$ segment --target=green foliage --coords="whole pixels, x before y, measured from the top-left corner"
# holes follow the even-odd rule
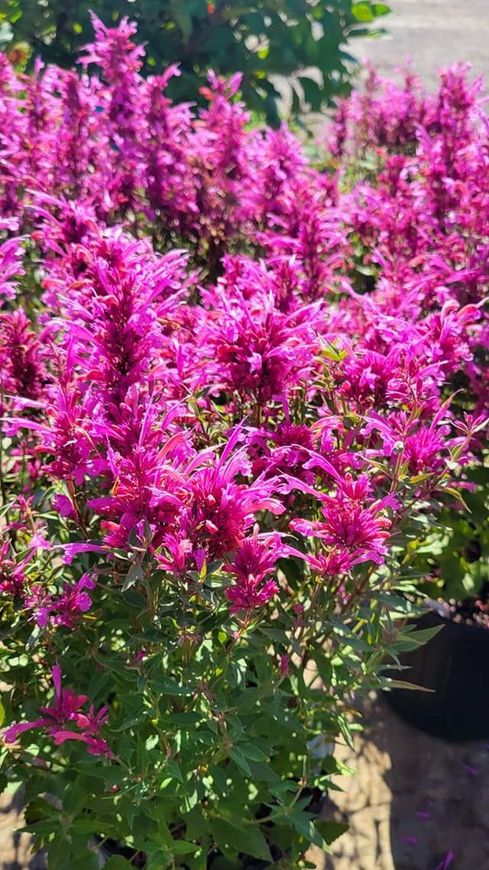
[[[153,72],[173,62],[181,63],[182,76],[171,83],[174,99],[197,100],[199,86],[209,67],[222,74],[243,71],[243,96],[251,110],[266,114],[269,121],[276,122],[278,93],[272,77],[277,76],[291,77],[293,114],[299,111],[302,93],[313,112],[348,91],[353,58],[345,50],[351,38],[369,33],[369,26],[390,10],[386,4],[363,0],[357,3],[350,0],[233,0],[112,0],[47,0],[41,4],[36,0],[3,0],[4,6],[0,19],[11,48],[24,44],[32,49],[31,59],[38,54],[47,62],[70,66],[76,59],[76,52],[92,38],[89,10],[93,10],[109,26],[125,15],[137,22],[141,40],[147,44],[146,71]],[[319,72],[319,80],[311,78],[307,71],[312,66]]]
[[[432,598],[442,597],[459,601],[468,596],[477,596],[484,584],[489,583],[489,467],[481,465],[469,469],[465,474],[471,488],[449,491],[457,501],[453,502],[444,509],[436,524],[427,521],[420,529],[419,536],[411,542],[406,559],[420,574],[430,578],[422,587],[423,591]],[[458,503],[462,497],[464,505]]]
[[[305,854],[311,842],[324,850],[344,829],[341,825],[317,820],[311,806],[311,796],[328,791],[332,775],[343,770],[332,754],[337,737],[351,744],[356,722],[352,704],[354,691],[386,685],[385,656],[417,645],[421,639],[411,627],[399,630],[397,617],[410,613],[404,596],[385,585],[393,581],[392,569],[363,566],[363,584],[369,579],[370,591],[358,608],[340,613],[334,598],[320,579],[312,591],[300,562],[286,562],[288,587],[302,615],[299,621],[278,602],[273,625],[258,620],[247,627],[230,618],[221,590],[227,580],[216,566],[195,579],[195,587],[187,595],[169,575],[146,574],[144,587],[120,589],[112,578],[127,575],[127,561],[99,569],[99,588],[103,590],[97,608],[80,631],[52,636],[52,653],[62,665],[64,686],[83,683],[95,706],[110,704],[112,761],[101,762],[78,743],[66,744],[62,759],[47,737],[33,730],[29,747],[1,753],[4,781],[23,779],[26,787],[26,828],[48,852],[50,870],[97,868],[96,844],[109,838],[148,855],[147,870],[181,867],[204,870],[217,847],[223,867],[239,867],[242,853],[274,865],[280,855],[289,868],[307,867]],[[6,719],[11,722],[20,702],[34,719],[50,688],[43,663],[17,614],[5,613],[1,628],[9,644],[0,651]],[[123,870],[125,858],[112,858],[108,867]],[[283,668],[277,666],[285,651],[291,651]]]

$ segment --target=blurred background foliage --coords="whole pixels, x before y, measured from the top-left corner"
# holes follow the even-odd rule
[[[146,72],[158,71],[172,62],[180,62],[182,76],[172,80],[170,95],[179,100],[196,100],[203,77],[209,68],[223,74],[243,71],[242,95],[250,110],[265,115],[270,123],[278,123],[278,94],[276,77],[287,79],[290,90],[291,114],[296,116],[305,103],[312,112],[331,104],[336,97],[348,93],[355,62],[348,50],[349,41],[356,37],[379,33],[378,20],[390,10],[387,4],[368,0],[208,0],[0,0],[0,41],[16,64],[29,66],[38,55],[47,63],[69,66],[75,62],[78,50],[92,38],[89,10],[93,10],[109,27],[125,15],[138,23],[140,40],[146,43]]]

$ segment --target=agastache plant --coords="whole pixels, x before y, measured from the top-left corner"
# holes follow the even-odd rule
[[[253,129],[239,99],[240,77],[222,80],[212,73],[202,86],[207,108],[171,104],[164,89],[178,66],[145,79],[141,74],[144,50],[130,21],[110,28],[93,16],[95,37],[75,71],[35,65],[32,75],[19,74],[0,56],[0,339],[2,436],[0,458],[0,627],[2,634],[2,784],[24,782],[27,825],[50,868],[97,867],[111,849],[118,866],[198,869],[251,866],[307,867],[310,843],[324,849],[344,828],[315,814],[317,794],[326,793],[337,766],[330,746],[349,737],[358,694],[390,685],[388,667],[398,650],[420,642],[400,618],[416,611],[419,559],[427,536],[445,517],[465,517],[466,501],[479,496],[489,396],[486,311],[489,130],[478,92],[461,67],[443,73],[438,94],[428,97],[410,72],[401,88],[371,75],[365,91],[340,104],[324,138],[330,146],[315,166],[291,131]],[[421,568],[421,580],[441,574],[433,560]]]

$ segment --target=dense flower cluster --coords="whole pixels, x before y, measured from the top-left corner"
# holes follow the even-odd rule
[[[307,640],[317,628],[317,610],[354,620],[372,588],[388,588],[402,555],[408,524],[456,496],[464,481],[456,469],[476,457],[489,399],[488,326],[483,307],[489,272],[489,129],[479,102],[479,84],[469,85],[463,68],[444,73],[438,94],[426,96],[411,73],[400,88],[371,79],[365,92],[340,105],[331,131],[326,169],[309,163],[298,140],[284,127],[277,131],[253,129],[236,95],[240,77],[225,82],[210,73],[205,111],[169,103],[164,86],[177,67],[145,80],[140,74],[143,49],[133,42],[135,28],[127,21],[111,31],[94,17],[95,40],[82,56],[82,73],[38,65],[32,76],[19,75],[0,57],[0,354],[3,427],[0,595],[5,621],[15,626],[12,653],[23,643],[42,692],[53,674],[55,695],[36,718],[21,676],[9,704],[14,722],[3,735],[9,746],[34,728],[58,745],[77,740],[115,765],[130,751],[114,743],[139,711],[146,725],[158,719],[157,695],[125,713],[117,692],[121,673],[138,674],[138,691],[144,692],[164,651],[199,661],[216,626],[231,645],[271,625],[262,642],[279,681],[308,660]],[[207,708],[222,726],[217,674],[215,690],[203,677],[191,690],[188,707],[175,700],[174,715]],[[69,679],[87,695],[61,688],[60,659]],[[163,753],[154,768],[178,751],[162,738]],[[102,677],[88,680],[93,661]]]

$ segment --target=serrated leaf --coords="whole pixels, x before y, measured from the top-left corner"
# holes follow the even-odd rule
[[[238,827],[226,819],[220,818],[213,818],[211,821],[211,829],[217,844],[224,852],[239,853],[243,853],[262,860],[271,861],[272,857],[267,843],[258,825],[245,825]]]

